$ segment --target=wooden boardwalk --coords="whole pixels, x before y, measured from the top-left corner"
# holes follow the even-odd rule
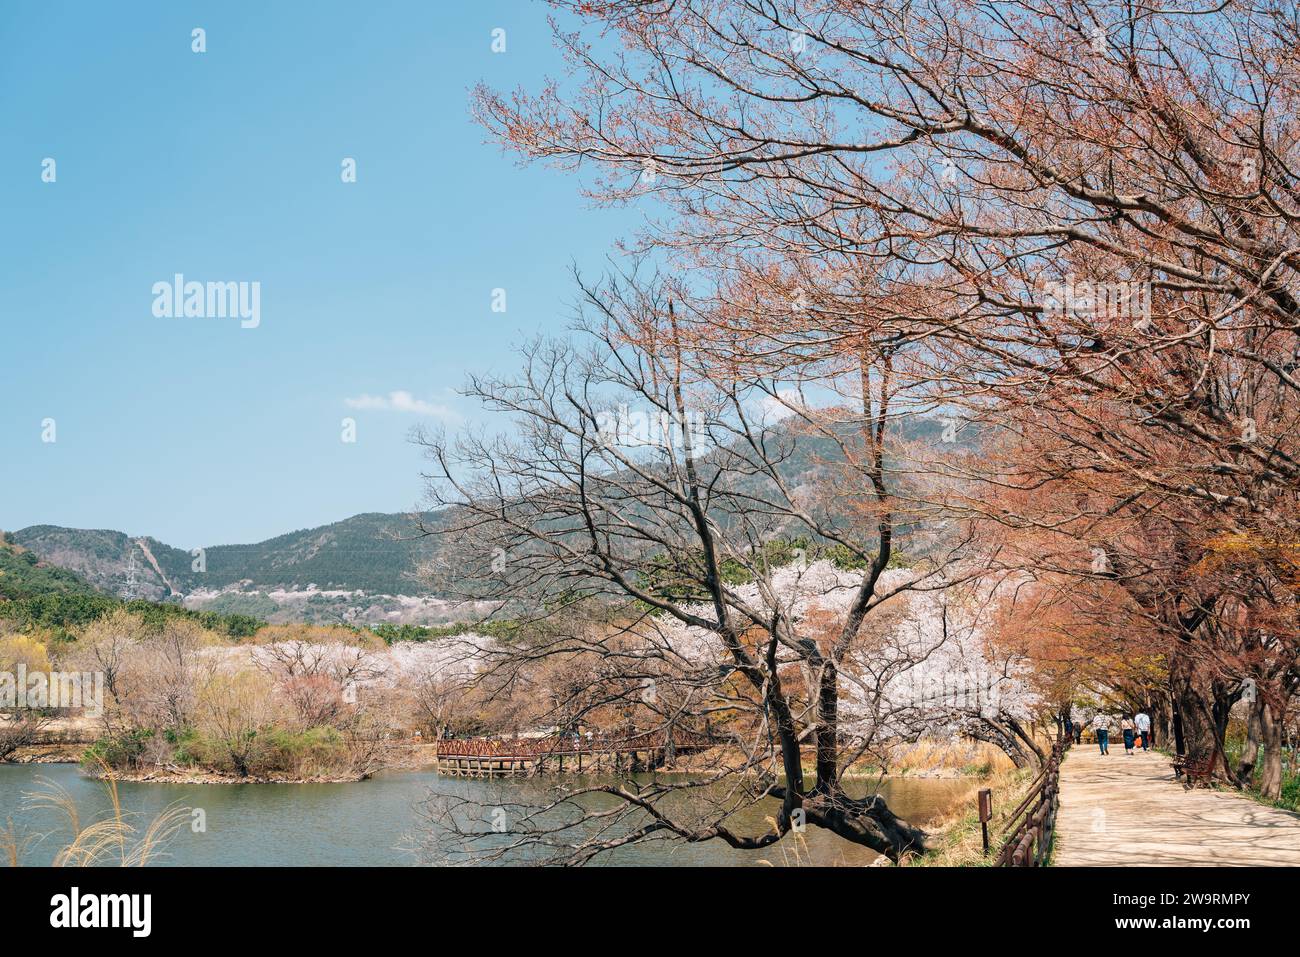
[[[1059,866],[1300,866],[1300,815],[1259,804],[1247,797],[1209,789],[1186,790],[1174,778],[1169,758],[1153,752],[1125,756],[1122,743],[1112,743],[1109,756],[1101,757],[1095,744],[1074,746],[1067,754],[1061,770],[1060,808],[1056,828],[1054,863]]]
[[[619,736],[576,737],[555,735],[531,738],[492,738],[444,739],[437,742],[436,761],[439,772],[452,776],[477,777],[524,774],[531,775],[549,771],[565,771],[565,758],[570,759],[570,770],[596,772],[600,770],[653,770],[670,760],[670,755],[696,753],[713,747],[715,743],[710,737],[674,728],[670,734],[662,730]]]

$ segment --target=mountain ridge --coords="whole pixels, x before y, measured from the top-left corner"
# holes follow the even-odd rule
[[[29,526],[10,533],[11,540],[51,564],[73,571],[101,590],[124,597],[141,597],[159,601],[200,591],[218,590],[241,583],[257,589],[308,589],[361,591],[396,595],[423,593],[414,578],[417,564],[429,549],[421,543],[411,514],[364,512],[330,524],[294,530],[259,542],[210,546],[186,551],[148,535],[130,535],[115,529],[87,529],[44,524]]]
[[[48,564],[73,571],[101,592],[122,598],[180,602],[191,608],[254,616],[275,622],[291,620],[439,624],[456,619],[456,609],[436,597],[417,577],[418,566],[437,555],[438,541],[419,535],[416,518],[436,527],[445,512],[401,513],[363,512],[329,524],[290,531],[259,542],[180,549],[147,535],[134,536],[112,529],[80,529],[51,525],[33,525],[10,533],[10,539]],[[815,481],[825,462],[843,458],[837,443],[802,435],[780,467],[792,487]],[[928,445],[939,441],[944,428],[932,417],[902,422],[903,439]]]

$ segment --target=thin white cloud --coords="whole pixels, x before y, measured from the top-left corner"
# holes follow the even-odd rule
[[[808,408],[805,399],[797,389],[779,389],[775,395],[765,395],[758,401],[759,421],[766,424],[772,424]]]
[[[377,395],[363,394],[359,396],[345,398],[344,402],[349,408],[366,411],[388,411],[429,416],[445,420],[459,420],[459,414],[446,405],[417,398],[408,390],[394,390],[385,395]]]

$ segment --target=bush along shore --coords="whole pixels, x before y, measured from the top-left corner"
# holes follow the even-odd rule
[[[290,727],[270,725],[258,728],[235,728],[224,732],[190,727],[160,731],[136,730],[100,739],[83,753],[80,764],[92,776],[102,776],[109,768],[118,780],[199,783],[272,783],[346,782],[364,780],[384,765],[384,746],[371,737],[327,725],[296,730]]]
[[[409,747],[402,742],[436,740],[442,725],[435,724],[444,684],[436,677],[441,651],[434,643],[405,643],[395,652],[380,638],[364,630],[303,625],[265,626],[253,636],[235,639],[182,616],[147,617],[119,607],[81,627],[67,640],[39,630],[0,631],[0,673],[47,676],[52,687],[59,675],[94,676],[79,707],[54,706],[36,696],[0,710],[0,761],[43,763],[78,760],[91,775],[111,773],[119,780],[161,781],[308,782],[363,780],[382,768],[415,766],[430,749]]]

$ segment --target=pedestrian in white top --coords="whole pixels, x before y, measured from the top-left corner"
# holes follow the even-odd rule
[[[1141,739],[1141,745],[1144,752],[1149,750],[1151,723],[1150,716],[1143,711],[1140,711],[1135,718],[1136,727]]]
[[[1101,755],[1108,755],[1109,719],[1104,713],[1098,713],[1092,723],[1095,732]]]

